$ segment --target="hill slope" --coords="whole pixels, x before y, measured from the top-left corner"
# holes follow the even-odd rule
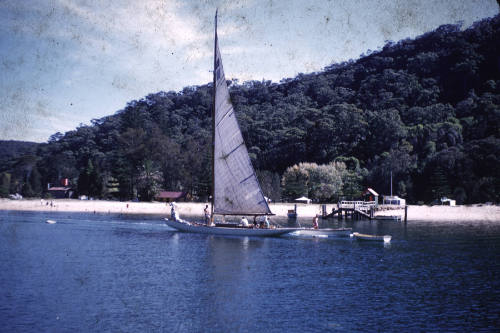
[[[343,157],[365,169],[362,183],[384,193],[389,191],[389,173],[393,171],[395,192],[408,198],[409,202],[431,201],[445,195],[454,197],[460,202],[499,201],[500,109],[500,20],[499,16],[478,23],[464,31],[453,25],[443,26],[416,39],[387,44],[383,49],[354,61],[328,66],[323,72],[304,74],[276,83],[254,81],[231,85],[231,95],[252,160],[261,177],[266,179],[264,186],[272,197],[279,198],[279,178],[287,167],[300,162],[327,163]],[[211,84],[197,87],[188,87],[180,92],[160,92],[130,103],[114,115],[93,121],[93,125],[81,127],[64,135],[58,134],[38,149],[39,161],[35,164],[42,176],[42,182],[55,182],[59,177],[71,178],[75,185],[78,181],[82,193],[105,195],[110,182],[119,188],[121,198],[129,198],[138,194],[147,200],[157,186],[191,191],[194,195],[205,196],[209,194],[210,156],[209,151],[210,131]]]

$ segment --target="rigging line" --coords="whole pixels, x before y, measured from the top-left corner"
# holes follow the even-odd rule
[[[240,180],[240,184],[241,184],[250,179],[255,175],[253,174],[251,174],[251,175],[247,177],[241,181]]]
[[[221,118],[219,122],[218,122],[216,126],[219,127],[220,123],[222,122],[231,111],[234,111],[234,109],[232,105],[229,105],[229,108],[227,112],[226,110],[226,112]]]
[[[226,160],[227,158],[239,148],[243,145],[244,145],[244,142],[242,142],[238,145],[234,148],[234,149],[229,152],[230,153],[224,154],[222,155],[222,159]]]

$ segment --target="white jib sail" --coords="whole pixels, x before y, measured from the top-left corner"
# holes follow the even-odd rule
[[[215,98],[215,113],[214,172],[214,214],[227,215],[251,215],[272,214],[262,192],[250,160],[234,111],[230,98],[229,92],[224,73],[218,44],[217,33],[215,33],[215,60],[214,64]]]

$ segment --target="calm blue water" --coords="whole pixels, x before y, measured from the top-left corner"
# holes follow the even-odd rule
[[[379,243],[364,243],[346,239],[239,238],[171,232],[158,218],[59,213],[3,212],[0,217],[0,330],[4,332],[85,332],[94,331],[125,332],[266,332],[382,331],[386,332],[439,331],[499,331],[500,318],[500,221],[494,224],[466,223],[447,224],[376,222],[354,222],[355,231],[394,235],[390,247]],[[44,223],[47,218],[58,220],[54,226]]]

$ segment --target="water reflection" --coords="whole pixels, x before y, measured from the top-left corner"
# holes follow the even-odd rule
[[[248,313],[258,314],[259,310],[259,305],[251,302],[252,296],[259,292],[259,277],[256,273],[259,266],[267,266],[266,258],[268,258],[268,243],[277,240],[264,238],[215,236],[206,236],[207,253],[205,266],[206,280],[205,288],[209,290],[207,302],[214,316],[221,322],[229,322],[234,321],[235,305],[246,304],[241,316],[245,318]],[[247,320],[252,320],[250,315]]]

